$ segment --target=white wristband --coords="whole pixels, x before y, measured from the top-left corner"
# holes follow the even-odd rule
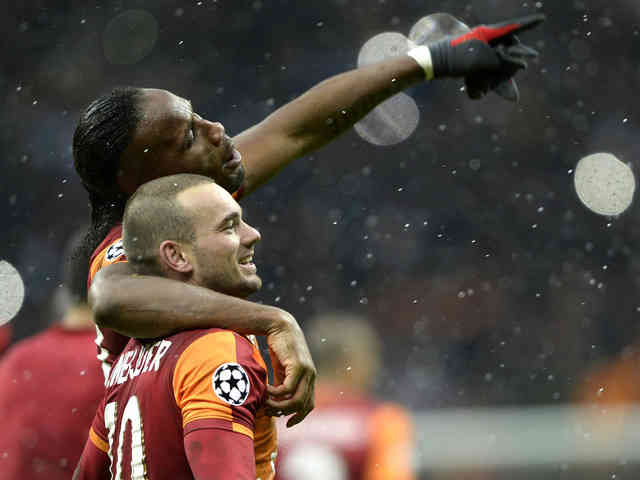
[[[429,47],[425,46],[418,46],[407,51],[407,55],[413,58],[423,69],[427,80],[432,80],[434,77],[434,73],[433,68],[432,59]]]

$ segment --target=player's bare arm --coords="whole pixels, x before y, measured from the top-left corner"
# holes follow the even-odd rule
[[[265,182],[291,161],[323,146],[347,130],[379,104],[396,93],[424,80],[424,71],[410,56],[397,58],[340,74],[323,81],[299,97],[279,109],[258,124],[239,134],[234,139],[235,146],[242,154],[246,172],[244,192],[249,193]]]
[[[111,264],[98,271],[92,282],[89,292],[89,302],[97,325],[113,329],[127,336],[137,338],[152,338],[169,335],[183,330],[215,326],[231,329],[241,334],[265,335],[272,355],[272,361],[276,375],[276,386],[267,386],[272,398],[266,401],[272,413],[295,414],[289,421],[291,426],[302,421],[314,407],[314,386],[316,370],[303,333],[294,317],[282,309],[245,300],[201,287],[160,277],[134,274],[128,262]]]
[[[543,15],[533,15],[493,25],[477,27],[470,32],[459,37],[445,40],[429,47],[423,46],[410,51],[409,55],[396,57],[334,76],[318,84],[296,99],[280,108],[261,122],[236,136],[233,141],[243,157],[246,172],[244,193],[253,191],[291,161],[323,146],[350,128],[383,101],[413,85],[433,78],[465,77],[470,98],[479,98],[505,80],[510,80],[518,70],[527,68],[526,59],[537,56],[536,52],[520,43],[514,34],[535,27],[544,20]]]

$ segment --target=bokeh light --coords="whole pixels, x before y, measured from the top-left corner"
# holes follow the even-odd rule
[[[436,13],[424,17],[417,21],[411,29],[408,37],[411,42],[416,45],[425,45],[437,42],[448,36],[455,35],[459,35],[471,31],[467,25],[450,14],[444,13]]]
[[[137,63],[149,54],[153,49],[158,37],[158,23],[153,15],[143,10],[127,10],[114,17],[106,27],[103,36],[103,44],[105,56],[110,63],[120,65],[129,65]]]
[[[585,206],[597,214],[611,216],[620,215],[631,205],[635,189],[635,177],[629,166],[610,153],[597,153],[581,158],[576,167],[574,177],[574,184],[578,197]]]
[[[399,93],[378,106],[359,122],[355,126],[355,131],[367,142],[380,146],[387,146],[399,143],[407,139],[415,130],[419,122],[420,114],[416,102],[409,96],[403,93]],[[411,46],[407,38],[403,34],[396,32],[384,32],[373,37],[364,44],[358,55],[358,67],[370,65],[388,58],[406,54]]]
[[[358,67],[370,65],[391,57],[407,54],[410,47],[407,37],[400,33],[396,32],[384,32],[373,37],[366,42],[360,50],[357,61]]]
[[[419,123],[420,115],[418,107],[415,101],[409,96],[403,93],[399,93],[381,104],[354,126],[356,132],[365,140],[375,145],[382,146],[387,146],[399,143],[407,139],[415,130]]]
[[[7,323],[18,313],[23,303],[24,297],[24,284],[20,274],[8,261],[0,260],[0,325]]]

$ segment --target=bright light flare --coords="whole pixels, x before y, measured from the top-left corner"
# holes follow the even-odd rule
[[[105,56],[110,63],[120,65],[131,65],[140,61],[152,51],[157,41],[159,28],[158,23],[154,16],[145,10],[127,10],[114,17],[109,23],[103,33],[103,44]]]
[[[438,42],[448,36],[457,36],[469,32],[470,28],[467,25],[448,13],[436,13],[423,17],[414,24],[409,34],[409,40],[416,45],[426,45]]]
[[[20,274],[9,262],[2,260],[0,262],[0,325],[7,323],[20,311],[24,298],[24,284]]]
[[[629,166],[610,153],[595,153],[582,158],[575,167],[574,184],[578,197],[585,206],[597,214],[608,216],[616,216],[621,214],[631,205],[636,186],[634,173]]]

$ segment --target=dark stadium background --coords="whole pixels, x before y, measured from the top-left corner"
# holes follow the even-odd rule
[[[333,308],[367,314],[384,340],[385,365],[378,378],[378,392],[415,410],[448,407],[554,404],[573,402],[593,369],[635,351],[639,343],[640,226],[637,203],[617,219],[595,215],[580,203],[573,188],[572,170],[583,155],[609,151],[637,169],[640,150],[640,4],[635,0],[576,0],[556,1],[474,0],[465,2],[438,0],[211,1],[40,1],[4,2],[0,10],[2,45],[0,132],[1,163],[0,208],[2,223],[0,254],[21,272],[27,289],[24,306],[12,323],[16,339],[38,332],[51,320],[49,300],[60,282],[59,262],[70,234],[89,219],[86,195],[73,171],[70,143],[78,113],[93,98],[119,84],[165,88],[190,99],[201,116],[221,121],[233,136],[322,79],[355,66],[359,49],[368,39],[385,30],[406,33],[419,18],[433,12],[446,11],[473,25],[541,11],[549,16],[543,27],[521,36],[542,54],[519,79],[521,102],[516,106],[493,95],[475,103],[467,99],[455,80],[417,86],[409,91],[420,107],[420,125],[407,141],[387,148],[370,145],[352,131],[319,152],[299,160],[243,202],[248,221],[261,229],[263,240],[256,258],[265,286],[255,299],[290,310],[303,326],[310,315]],[[111,18],[128,9],[145,9],[158,21],[158,38],[152,51],[136,64],[120,65],[108,62],[102,37]]]

